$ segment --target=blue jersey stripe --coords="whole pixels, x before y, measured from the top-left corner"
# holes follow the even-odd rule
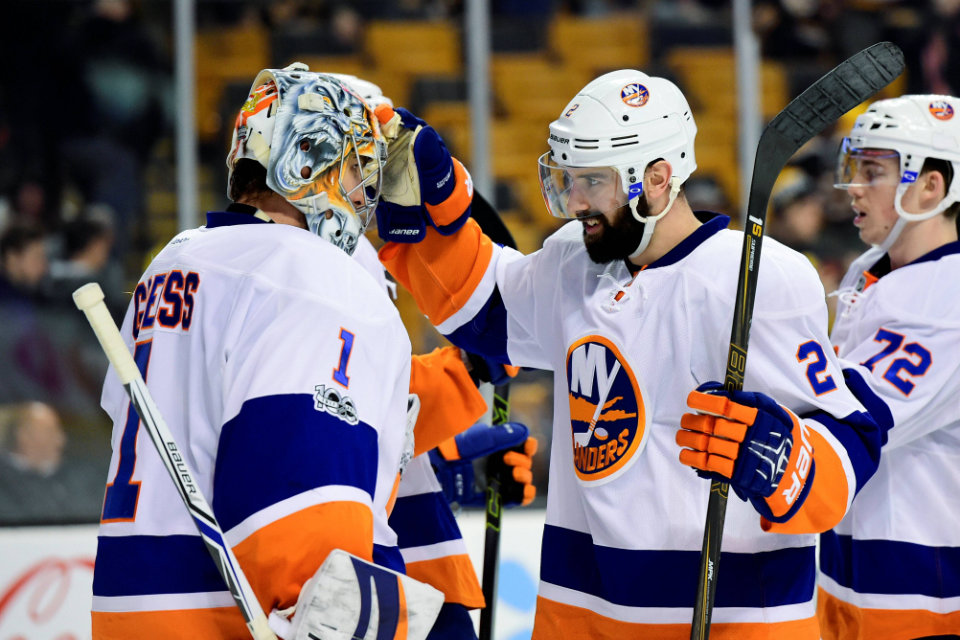
[[[428,545],[462,538],[460,531],[451,511],[441,493],[428,493],[398,498],[389,520],[390,527],[398,534],[398,544],[401,549]]]
[[[822,572],[841,585],[860,593],[893,594],[916,594],[940,598],[960,597],[960,547],[936,547],[898,541],[878,540],[854,540],[850,535],[839,535],[832,531],[822,534],[820,560]]]
[[[540,577],[544,581],[598,597],[617,605],[639,607],[693,607],[696,596],[696,580],[700,559],[700,551],[627,550],[595,545],[590,535],[547,524],[544,529]],[[717,582],[715,606],[760,608],[808,602],[813,598],[815,583],[815,548],[810,546],[754,553],[722,553],[720,564],[723,578]]]
[[[377,436],[375,429],[362,422],[352,425],[330,413],[315,409],[314,396],[306,394],[290,394],[256,398],[246,401],[238,415],[223,426],[218,447],[212,505],[221,526],[226,531],[256,512],[288,498],[318,487],[340,485],[355,487],[373,495],[375,487],[378,461]]]
[[[451,342],[467,351],[485,356],[497,362],[505,364],[510,364],[507,354],[507,312],[499,288],[495,287],[490,297],[472,319],[446,336]]]
[[[121,537],[99,536],[92,593],[96,596],[128,596],[226,591],[227,587],[199,535],[169,535],[165,536],[131,536]]]
[[[401,573],[405,573],[405,564],[399,548],[395,546],[391,547],[374,544],[373,549],[373,560],[375,564]]]
[[[817,411],[802,415],[806,418],[811,418],[824,425],[840,443],[848,453],[855,475],[857,484],[855,492],[860,490],[876,471],[879,462],[881,446],[887,442],[887,432],[893,425],[893,419],[889,409],[883,401],[875,395],[861,375],[853,369],[844,369],[844,375],[847,386],[867,410],[867,414],[860,412],[853,413],[840,420],[823,411]]]

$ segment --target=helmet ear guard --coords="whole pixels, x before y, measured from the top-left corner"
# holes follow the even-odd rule
[[[258,74],[237,119],[227,163],[230,173],[239,158],[252,158],[266,168],[266,185],[303,213],[310,230],[351,254],[369,221],[379,197],[381,172],[386,155],[386,143],[372,110],[351,88],[335,77],[308,71],[306,65],[295,63],[284,69],[265,69]]]

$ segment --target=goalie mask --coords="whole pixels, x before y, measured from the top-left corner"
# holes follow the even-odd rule
[[[694,142],[697,129],[688,104],[682,93],[672,82],[634,70],[619,70],[600,76],[582,89],[564,109],[561,116],[550,125],[548,143],[551,150],[541,156],[538,163],[541,188],[549,212],[556,217],[575,218],[583,214],[585,208],[595,213],[611,213],[626,204],[634,218],[644,224],[642,239],[630,257],[641,254],[649,244],[656,222],[670,210],[682,184],[696,168]],[[672,169],[669,200],[663,210],[653,215],[644,215],[642,205],[644,172],[648,164],[659,159],[667,161]]]
[[[379,197],[382,168],[386,155],[386,143],[372,110],[355,92],[338,79],[328,75],[308,71],[305,65],[296,63],[284,69],[266,69],[259,73],[237,118],[227,163],[230,173],[240,158],[254,159],[266,168],[266,185],[304,213],[309,230],[351,254],[372,215]]]
[[[839,188],[896,185],[894,207],[899,217],[896,223],[879,246],[886,252],[896,241],[907,222],[926,220],[941,213],[954,203],[960,201],[960,112],[960,100],[949,96],[933,95],[909,95],[875,102],[857,118],[849,136],[843,139],[838,156],[835,187]],[[905,191],[918,179],[925,161],[930,157],[949,162],[953,174],[944,198],[935,208],[923,212],[909,212],[903,209],[902,201]],[[885,170],[885,165],[891,164],[899,168],[892,171]],[[895,163],[882,163],[879,159],[896,159]]]

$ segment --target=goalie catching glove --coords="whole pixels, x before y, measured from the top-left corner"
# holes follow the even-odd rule
[[[513,421],[498,425],[490,425],[479,423],[443,443],[437,448],[430,451],[430,459],[447,501],[464,506],[483,506],[486,501],[485,492],[476,480],[478,475],[474,467],[474,461],[491,455],[488,472],[497,473],[501,480],[502,505],[526,505],[533,501],[536,494],[532,473],[532,458],[536,452],[538,444],[536,439],[529,436],[529,429],[524,425]]]
[[[427,223],[443,235],[449,235],[460,229],[469,217],[473,190],[472,180],[463,165],[451,156],[442,139],[434,129],[405,109],[382,104],[376,108],[376,114],[381,123],[381,129],[388,142],[387,158],[383,171],[380,202],[376,210],[378,233],[383,240],[409,243],[424,240]]]
[[[698,475],[729,483],[740,498],[749,501],[762,516],[772,522],[785,522],[793,516],[806,498],[814,476],[813,452],[806,425],[793,413],[762,393],[725,390],[719,382],[707,382],[688,395],[687,404],[697,413],[686,413],[681,418],[681,427],[676,436],[676,443],[685,448],[679,453],[681,462],[698,470]]]

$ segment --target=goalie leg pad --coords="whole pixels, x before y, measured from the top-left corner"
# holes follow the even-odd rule
[[[315,575],[306,583],[301,591],[286,640],[425,640],[442,606],[444,597],[441,592],[426,584],[404,575],[368,562],[341,550],[333,550]]]

